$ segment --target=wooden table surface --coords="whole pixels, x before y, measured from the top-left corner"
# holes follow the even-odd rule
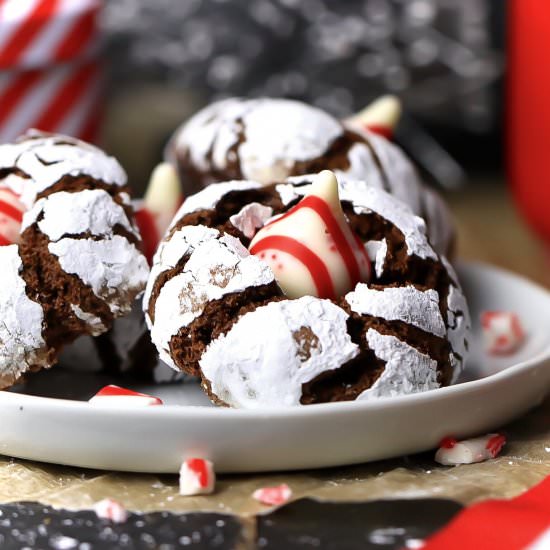
[[[513,205],[512,198],[503,182],[473,182],[463,190],[447,194],[446,198],[456,219],[458,228],[458,256],[463,259],[484,261],[521,274],[543,285],[550,287],[550,254],[547,255],[544,247],[528,228]]]

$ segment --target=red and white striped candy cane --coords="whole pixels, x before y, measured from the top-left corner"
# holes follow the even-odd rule
[[[100,7],[100,0],[0,0],[0,142],[10,141],[31,127],[75,136],[93,142],[97,136],[101,108],[102,68],[91,56],[98,44],[96,17]]]

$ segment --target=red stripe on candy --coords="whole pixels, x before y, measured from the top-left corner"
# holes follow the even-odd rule
[[[7,239],[7,238],[0,234],[0,246],[7,246],[13,244],[12,242]]]
[[[23,99],[26,94],[33,89],[33,88],[43,75],[43,71],[37,70],[31,70],[23,73],[10,84],[0,96],[0,126],[4,123],[13,112],[16,107]]]
[[[188,468],[196,474],[197,474],[200,487],[204,488],[208,486],[208,471],[206,463],[204,459],[194,458],[196,459],[188,459],[187,464]]]
[[[152,259],[157,249],[160,238],[154,218],[150,212],[143,207],[135,212],[135,218],[142,238],[143,250],[150,264],[152,264]]]
[[[452,437],[446,437],[440,441],[439,447],[446,449],[450,449],[455,447],[457,443],[457,439],[456,439]]]
[[[17,31],[13,34],[0,52],[0,67],[6,67],[15,65],[28,47],[48,24],[58,9],[59,0],[41,0],[35,7],[21,24]]]
[[[114,385],[108,385],[99,390],[95,395],[95,397],[102,396],[125,396],[142,397],[146,397],[151,398],[157,400],[161,403],[163,402],[160,399],[150,395],[137,392],[124,388]]]
[[[262,251],[271,249],[285,252],[293,256],[305,266],[312,277],[319,296],[324,298],[335,299],[335,292],[331,277],[324,263],[317,255],[304,245],[291,237],[274,235],[263,238],[250,249],[250,252],[255,255]]]
[[[96,394],[98,396],[112,396],[129,395],[133,395],[133,396],[137,395],[139,396],[144,395],[125,388],[120,387],[115,385],[108,385],[99,390]]]
[[[4,201],[0,199],[0,213],[4,214],[12,219],[20,224],[22,222],[23,212],[18,209],[11,204]]]
[[[371,124],[373,125],[366,125],[366,128],[370,131],[387,139],[390,140],[393,138],[393,130],[385,126],[377,125]]]
[[[98,70],[98,66],[95,62],[85,65],[73,74],[63,85],[58,91],[48,106],[44,107],[44,114],[34,123],[35,127],[41,130],[50,132],[54,131],[63,119],[89,87],[89,83],[93,80]]]
[[[506,442],[506,438],[503,434],[499,434],[490,438],[485,447],[491,452],[494,458],[500,451]]]
[[[360,276],[359,267],[351,245],[346,238],[341,228],[333,214],[328,204],[320,198],[314,195],[306,196],[295,208],[309,208],[319,215],[327,227],[333,238],[337,248],[346,266],[350,280],[352,284],[356,281],[360,280]]]
[[[70,30],[57,47],[54,55],[56,60],[62,60],[72,58],[81,54],[89,45],[94,35],[96,28],[96,21],[99,5],[91,9],[87,10],[84,14],[78,17]]]
[[[329,205],[322,199],[314,195],[309,195],[304,198],[295,206],[282,216],[281,216],[268,225],[274,225],[302,208],[308,208],[312,210],[320,217],[327,227],[333,238],[338,251],[344,262],[351,282],[353,284],[361,279],[359,266],[356,257],[352,248],[334,215]],[[365,250],[365,255],[367,262],[367,266],[371,264]],[[361,242],[361,249],[365,248]]]

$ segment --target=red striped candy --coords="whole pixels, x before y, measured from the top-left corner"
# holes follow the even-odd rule
[[[58,0],[1,0],[0,5],[0,68],[20,68],[31,69],[68,61],[87,54],[96,47],[98,35],[97,16],[102,3],[98,0],[80,0],[76,1]]]
[[[525,339],[525,332],[519,319],[515,313],[503,311],[486,311],[481,313],[480,319],[485,347],[487,352],[494,355],[505,355],[515,352],[521,346]]]
[[[287,484],[280,484],[282,485],[271,487],[266,487],[258,489],[252,494],[253,498],[263,504],[275,506],[281,505],[287,502],[292,496],[292,491]]]
[[[99,390],[88,402],[95,405],[108,406],[123,407],[146,406],[163,405],[162,400],[157,397],[142,393],[137,392],[114,385],[108,385]]]
[[[186,496],[190,496],[202,494],[209,494],[214,491],[216,478],[213,463],[208,460],[200,458],[190,458],[183,461],[180,470],[180,494]]]
[[[499,454],[506,442],[506,438],[503,434],[493,433],[482,437],[475,438],[458,441],[453,438],[446,438],[440,443],[440,447],[436,453],[435,458],[436,462],[445,465],[451,465],[468,464],[480,462],[494,458]]]
[[[128,514],[124,506],[115,500],[110,498],[106,498],[94,504],[94,510],[98,518],[108,520],[114,523],[126,523],[128,516]]]
[[[0,246],[4,246],[18,243],[19,241],[22,218],[25,211],[25,207],[19,200],[19,196],[9,189],[0,187]]]
[[[311,188],[311,192],[289,211],[265,226],[257,233],[250,245],[250,252],[270,265],[281,288],[291,297],[299,297],[307,294],[330,299],[334,299],[353,289],[358,282],[367,282],[370,277],[370,261],[363,243],[352,231],[346,220],[339,201],[337,180],[331,172],[325,171],[318,175]]]
[[[81,0],[72,2],[65,0],[2,0],[0,4],[0,142],[11,141],[31,127],[45,131],[61,133],[92,141],[96,141],[102,106],[102,66],[89,55],[97,48],[98,36],[96,20],[100,5],[99,0]]]

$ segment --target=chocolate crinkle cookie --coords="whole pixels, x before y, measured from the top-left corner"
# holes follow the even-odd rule
[[[368,399],[414,393],[449,385],[456,380],[466,360],[470,322],[467,304],[453,269],[444,257],[436,253],[426,237],[425,223],[407,205],[375,186],[346,178],[339,181],[340,203],[350,227],[366,249],[371,262],[370,280],[357,283],[350,291],[331,300],[308,295],[292,299],[284,294],[267,262],[247,250],[258,228],[294,207],[311,186],[307,178],[267,186],[255,181],[232,181],[211,185],[185,201],[157,252],[144,299],[144,309],[153,340],[163,360],[176,369],[201,377],[203,387],[215,403],[234,407],[251,408],[302,405],[325,402]]]
[[[429,239],[436,252],[452,256],[455,232],[451,214],[438,194],[425,186],[420,180],[412,163],[400,148],[387,139],[365,129],[359,129],[335,118],[322,110],[294,100],[265,98],[255,99],[230,98],[212,104],[201,110],[175,132],[166,150],[166,158],[178,165],[182,181],[193,193],[212,183],[233,180],[253,180],[265,185],[281,181],[290,176],[312,174],[327,169],[334,171],[340,180],[365,180],[370,185],[384,190],[408,204],[415,214],[425,219]]]
[[[25,208],[18,244],[0,246],[0,388],[6,388],[18,381],[25,373],[52,366],[64,346],[84,334],[96,336],[108,330],[115,319],[128,313],[134,301],[144,289],[148,273],[147,262],[141,251],[141,240],[133,219],[133,212],[124,171],[116,160],[95,147],[72,138],[32,131],[16,142],[0,146],[0,187],[15,193]]]

